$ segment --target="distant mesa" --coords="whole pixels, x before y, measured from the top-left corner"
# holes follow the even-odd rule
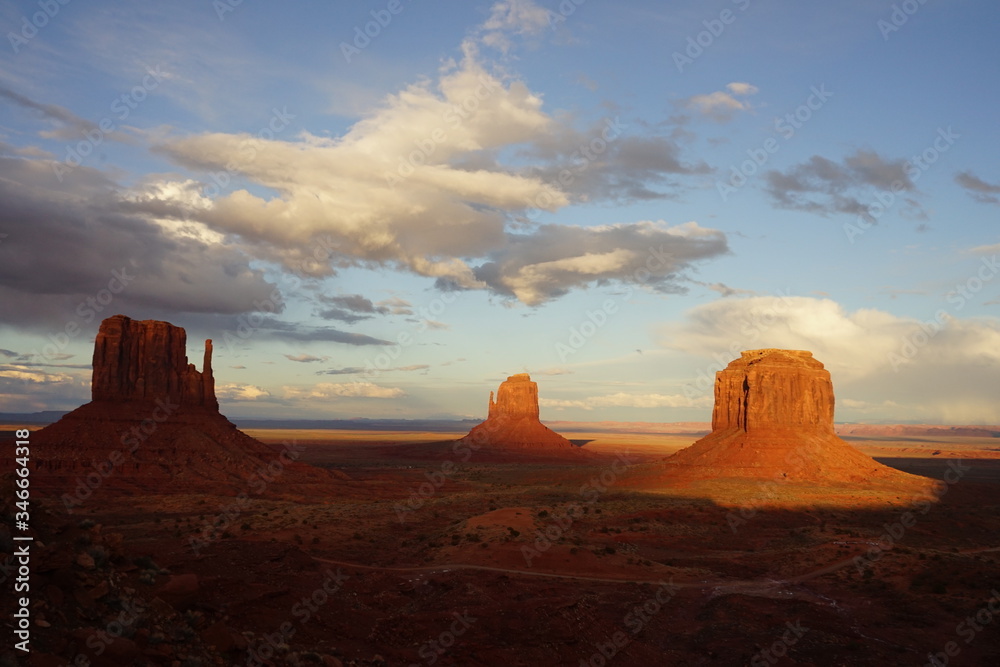
[[[712,432],[666,460],[663,467],[669,475],[692,479],[747,478],[781,479],[825,483],[861,483],[873,480],[923,480],[878,463],[834,434],[834,394],[829,371],[809,351],[776,349],[747,350],[716,374]]]
[[[37,467],[31,483],[69,493],[71,498],[86,499],[97,489],[147,494],[198,492],[223,494],[301,490],[303,484],[318,489],[347,476],[296,462],[299,452],[292,446],[272,448],[241,432],[219,412],[211,361],[212,343],[207,339],[201,372],[186,360],[186,330],[166,322],[151,320],[137,321],[120,314],[103,320],[95,340],[92,383],[92,400],[32,435],[33,458]]]
[[[542,424],[539,418],[538,387],[526,372],[508,377],[500,386],[494,399],[494,392],[490,393],[487,419],[472,429],[460,442],[489,449],[516,450],[528,453],[533,452],[571,452],[576,453],[580,450],[568,440]]]

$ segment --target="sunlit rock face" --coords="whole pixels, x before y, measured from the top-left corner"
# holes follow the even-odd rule
[[[559,450],[574,451],[578,449],[568,440],[542,424],[539,420],[538,385],[525,373],[510,376],[500,386],[495,395],[491,392],[488,407],[488,419],[474,428],[460,441],[491,448],[535,450]]]
[[[697,479],[741,478],[783,479],[826,483],[862,483],[866,480],[915,477],[882,465],[834,435],[834,394],[829,371],[807,351],[774,349],[748,350],[716,374],[714,407],[711,433],[665,460],[665,471],[677,477]]]
[[[712,423],[713,431],[737,428],[749,433],[762,429],[790,429],[833,434],[834,396],[830,373],[808,351],[772,349],[743,351],[741,356],[717,373],[715,385],[715,400]]]

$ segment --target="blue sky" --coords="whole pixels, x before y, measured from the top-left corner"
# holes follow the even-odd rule
[[[1000,422],[1000,227],[998,5],[988,1],[803,3],[756,0],[660,3],[535,0],[270,4],[221,2],[16,2],[3,5],[0,80],[0,412],[72,408],[88,399],[92,342],[102,316],[164,319],[188,329],[190,359],[200,359],[203,339],[215,340],[215,370],[223,412],[233,417],[481,417],[490,391],[509,374],[529,371],[540,386],[543,419],[677,421],[710,419],[712,373],[744,349],[779,347],[812,350],[834,375],[838,421]]]

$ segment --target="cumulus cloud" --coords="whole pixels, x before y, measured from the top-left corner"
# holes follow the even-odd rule
[[[662,326],[659,332],[660,345],[705,359],[707,363],[685,388],[685,395],[710,395],[715,372],[740,355],[741,350],[771,347],[808,350],[830,370],[838,399],[850,399],[876,405],[890,400],[903,407],[883,412],[883,417],[902,420],[917,419],[947,423],[996,423],[1000,420],[994,396],[1000,395],[1000,318],[953,318],[945,309],[921,319],[902,317],[877,309],[865,308],[848,311],[833,300],[791,296],[762,296],[748,298],[715,300],[688,311],[682,323]],[[845,419],[845,414],[838,410],[838,419]],[[845,409],[847,419],[855,413]],[[848,409],[852,404],[838,403]]]
[[[237,402],[251,402],[266,399],[271,397],[271,393],[260,387],[255,385],[231,383],[226,383],[216,387],[216,394],[217,398],[224,401]]]
[[[510,35],[527,36],[536,36],[548,29],[554,19],[553,13],[549,10],[539,6],[532,0],[501,0],[492,6],[490,17],[482,24],[480,39],[484,45],[507,52],[511,45]]]
[[[411,84],[335,139],[305,133],[294,139],[264,141],[241,135],[215,133],[166,139],[155,149],[187,168],[205,171],[230,170],[276,194],[268,197],[242,188],[214,198],[171,200],[176,214],[198,221],[220,234],[237,236],[255,255],[283,263],[289,270],[300,271],[306,250],[321,241],[328,260],[319,276],[347,266],[387,266],[434,278],[441,287],[488,290],[535,305],[596,281],[630,279],[629,262],[642,252],[636,244],[663,243],[678,260],[654,277],[663,288],[686,263],[726,252],[724,235],[710,230],[674,232],[661,223],[620,224],[589,228],[567,225],[533,225],[527,218],[533,210],[555,210],[585,198],[641,198],[659,195],[648,187],[668,174],[707,173],[708,165],[684,163],[677,145],[663,138],[640,141],[617,128],[615,138],[594,145],[594,137],[573,129],[542,111],[542,100],[521,82],[487,70],[469,43],[462,62],[446,64],[438,79]],[[324,318],[352,322],[380,311],[359,310],[346,301],[319,312]],[[503,165],[495,156],[515,146],[537,159],[532,165]],[[579,146],[601,148],[588,160]],[[533,265],[517,256],[536,255]],[[571,178],[559,178],[568,169]]]
[[[966,190],[967,194],[977,201],[984,203],[1000,205],[1000,183],[990,183],[978,177],[970,171],[964,171],[957,174],[955,177],[956,182]]]
[[[839,162],[817,155],[784,171],[773,170],[767,172],[765,189],[777,207],[809,212],[825,216],[832,213],[841,213],[864,217],[872,223],[879,217],[871,215],[870,208],[877,203],[876,193],[889,192],[902,197],[901,213],[911,218],[924,219],[926,215],[920,203],[912,196],[903,196],[897,193],[915,193],[916,187],[913,179],[919,174],[915,166],[905,159],[886,159],[874,151],[860,149]]]
[[[291,361],[302,363],[324,362],[330,358],[328,357],[319,357],[302,353],[304,354],[295,355],[285,354],[284,356]]]
[[[402,389],[393,387],[384,387],[368,382],[355,382],[353,383],[318,383],[310,387],[284,387],[285,397],[291,399],[329,399],[358,397],[363,398],[398,398],[406,395]]]
[[[737,112],[753,109],[748,101],[737,99],[737,97],[746,97],[758,93],[758,88],[748,83],[740,82],[733,82],[726,85],[727,91],[717,91],[707,94],[699,94],[680,101],[680,106],[720,123],[731,121]]]
[[[254,302],[267,300],[274,290],[261,271],[250,268],[249,257],[233,247],[203,242],[190,237],[174,235],[153,221],[156,215],[120,193],[124,190],[102,173],[84,166],[75,168],[59,183],[53,173],[54,163],[48,159],[0,157],[0,228],[7,236],[0,245],[0,309],[19,314],[15,321],[5,319],[5,324],[27,329],[62,328],[72,320],[81,328],[114,312],[178,312],[235,314],[254,309]]]
[[[722,232],[704,228],[693,222],[670,226],[663,222],[646,221],[640,223],[582,227],[562,225],[545,225],[528,234],[511,234],[506,247],[492,254],[491,260],[476,269],[476,277],[498,293],[513,296],[525,304],[536,305],[565,294],[573,288],[598,282],[617,281],[628,283],[643,283],[661,292],[683,292],[680,274],[695,262],[725,253],[729,250]]]

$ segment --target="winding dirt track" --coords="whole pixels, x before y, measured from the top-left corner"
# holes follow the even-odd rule
[[[648,580],[625,578],[604,578],[581,575],[562,574],[456,563],[421,566],[398,567],[367,565],[321,558],[313,556],[314,560],[347,568],[386,572],[415,573],[446,572],[456,570],[488,571],[521,576],[564,579],[605,583],[628,583],[654,585],[664,585],[664,579]],[[759,587],[771,588],[783,585],[798,584],[840,569],[853,564],[853,556],[811,572],[780,580],[771,579],[698,581],[670,584],[679,588],[692,588],[741,589]]]

